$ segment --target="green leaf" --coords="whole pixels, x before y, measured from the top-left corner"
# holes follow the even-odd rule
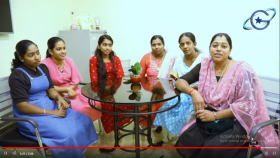
[[[136,75],[139,75],[141,73],[142,69],[139,62],[136,62],[134,65],[134,67],[136,71]]]
[[[137,73],[135,69],[129,69],[128,71],[132,72],[135,76],[136,74]]]
[[[142,69],[139,62],[137,62],[133,65],[131,65],[131,69],[127,70],[133,73],[135,75],[139,75],[141,73]]]

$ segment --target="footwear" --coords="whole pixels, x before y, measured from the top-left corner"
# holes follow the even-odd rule
[[[155,131],[157,134],[158,132],[158,134],[162,132],[162,126],[158,126]]]

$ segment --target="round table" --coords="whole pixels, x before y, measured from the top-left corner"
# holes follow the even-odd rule
[[[135,83],[131,83],[128,76],[123,78],[111,78],[103,80],[93,81],[95,82],[88,83],[82,87],[81,91],[84,96],[88,98],[88,102],[91,107],[103,113],[111,114],[114,118],[114,123],[115,143],[114,147],[120,147],[119,140],[126,136],[131,135],[135,135],[135,147],[140,147],[139,134],[147,136],[147,140],[150,146],[162,146],[163,141],[156,143],[157,144],[152,143],[151,132],[152,123],[151,116],[153,114],[160,113],[171,109],[175,107],[179,104],[180,100],[180,92],[174,89],[174,82],[167,79],[148,77],[142,77],[141,82]],[[152,111],[152,106],[158,103],[164,102],[172,99],[178,97],[178,102],[168,108],[154,111]],[[135,130],[128,130],[123,127],[118,127],[118,122],[125,118],[132,118],[135,126]],[[146,149],[135,148],[135,150],[130,150],[123,148],[120,149],[130,152],[136,152],[136,157],[140,158],[140,152]],[[142,121],[147,120],[148,124],[146,128],[139,128],[139,117],[144,118]],[[126,132],[129,134],[125,134],[120,137],[119,138],[118,134],[119,129]],[[101,152],[111,152],[115,150],[115,148],[111,149],[100,149]],[[114,107],[110,110],[104,110],[108,104],[112,105]],[[95,101],[100,102],[101,104],[101,109],[95,106]],[[119,109],[119,105],[128,107],[128,109],[120,108]],[[124,118],[117,119],[120,114]],[[147,134],[143,132],[147,130]],[[104,106],[102,109],[102,104]]]

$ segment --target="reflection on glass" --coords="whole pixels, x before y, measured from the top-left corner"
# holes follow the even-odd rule
[[[163,87],[154,87],[151,92],[152,92],[151,102],[152,101],[160,100],[164,99],[164,94],[166,94],[165,89],[164,91]]]
[[[91,82],[91,88],[93,92],[97,93],[98,96],[101,100],[109,102],[114,102],[115,100],[114,96],[113,96],[116,92],[118,88],[119,88],[121,84],[122,78],[110,78],[112,79],[99,80],[95,82]]]
[[[141,84],[139,83],[132,83],[131,86],[132,94],[129,95],[129,100],[133,100],[140,101],[141,99],[141,91],[140,93],[141,88]]]

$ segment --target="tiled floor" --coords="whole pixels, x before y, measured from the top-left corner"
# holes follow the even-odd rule
[[[91,149],[87,149],[83,155],[87,158],[134,158],[136,157],[134,152],[127,152],[120,149],[116,149],[115,151],[108,153],[100,153],[100,152],[97,148],[93,148]],[[148,149],[146,150],[141,152],[141,158],[181,158],[178,154],[175,149],[172,149],[162,148],[160,149]],[[164,141],[164,143],[162,147],[174,147],[175,144],[177,140],[177,138],[174,139],[170,141],[168,141],[167,136],[167,131],[163,129],[162,133],[158,134],[154,132],[154,128],[152,131],[153,144],[162,140]],[[30,150],[31,149],[19,149],[15,158],[41,158],[42,156],[38,150],[34,149]],[[114,135],[112,134],[104,136],[105,135],[99,134],[100,141],[98,143],[91,145],[93,146],[104,147],[110,147],[114,146]],[[132,136],[125,136],[120,142],[120,146],[125,147],[133,147],[134,145],[134,137]],[[10,157],[13,151],[12,149],[0,149],[0,158],[6,158]],[[140,145],[143,146],[147,146],[148,144],[146,137],[141,135],[140,138]],[[128,126],[127,125],[126,129],[132,129],[134,125],[132,124]],[[97,121],[94,123],[97,131],[99,131]],[[262,158],[262,156],[258,156],[254,158]],[[53,158],[52,156],[48,156],[48,158]],[[125,133],[121,132],[121,135]],[[170,135],[170,139],[172,136],[174,135]]]

